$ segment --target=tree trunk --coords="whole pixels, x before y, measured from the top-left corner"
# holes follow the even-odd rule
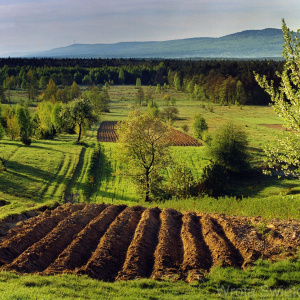
[[[81,125],[79,125],[79,133],[77,141],[78,144],[80,142],[82,127],[81,129]]]
[[[145,202],[150,202],[150,189],[149,174],[149,170],[146,170],[146,189]]]

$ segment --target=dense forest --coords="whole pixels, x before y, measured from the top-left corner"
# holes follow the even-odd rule
[[[0,99],[2,103],[9,102],[5,94],[14,89],[22,89],[28,91],[28,99],[35,100],[43,89],[44,91],[51,78],[60,89],[69,86],[74,82],[79,85],[93,86],[97,85],[101,86],[106,83],[113,84],[119,84],[134,85],[139,77],[142,85],[154,85],[159,88],[167,85],[190,93],[193,99],[209,101],[226,105],[234,104],[265,105],[269,103],[270,98],[258,85],[254,78],[253,71],[262,74],[267,74],[268,80],[274,80],[276,86],[278,80],[274,71],[282,72],[284,61],[263,60],[167,60],[103,59],[51,59],[1,58],[0,63]]]

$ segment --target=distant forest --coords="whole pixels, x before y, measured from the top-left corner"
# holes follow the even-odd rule
[[[37,99],[40,90],[44,90],[51,77],[57,86],[62,88],[75,82],[79,85],[94,86],[102,86],[106,84],[116,84],[135,85],[138,77],[141,81],[142,85],[163,87],[168,86],[190,93],[192,98],[201,101],[209,101],[226,105],[234,104],[249,105],[267,105],[270,101],[269,96],[259,87],[254,78],[253,71],[262,74],[267,74],[268,80],[274,80],[274,84],[278,85],[278,79],[275,74],[276,71],[282,72],[284,62],[271,60],[167,60],[113,59],[54,59],[46,58],[42,59],[10,58],[1,58],[0,63],[0,95],[8,90],[19,89],[27,90],[29,99]],[[5,97],[1,97],[1,101],[5,103]]]

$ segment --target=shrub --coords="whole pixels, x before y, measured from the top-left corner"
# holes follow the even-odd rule
[[[189,128],[187,124],[183,124],[181,127],[184,132],[188,132],[189,130]]]
[[[97,143],[92,150],[90,154],[88,164],[87,171],[85,177],[85,185],[83,191],[84,197],[88,200],[90,196],[94,191],[96,187],[96,182],[95,184],[96,178],[96,173],[98,170],[99,162],[99,158],[101,154],[101,147],[99,143]]]
[[[197,138],[202,139],[202,136],[205,131],[208,130],[208,126],[205,120],[202,116],[201,114],[196,114],[194,117],[193,128],[194,136]]]
[[[217,130],[214,134],[211,142],[209,146],[209,153],[214,164],[217,164],[222,166],[229,171],[236,173],[243,173],[249,169],[249,157],[247,149],[248,142],[246,133],[241,129],[241,127],[230,122],[229,122]]]
[[[161,117],[163,120],[172,122],[179,119],[179,112],[177,108],[173,106],[172,107],[168,106],[169,107],[164,108],[161,113]]]
[[[21,141],[24,145],[29,146],[31,145],[31,139],[27,137],[21,137]]]
[[[173,171],[172,176],[171,176],[167,185],[167,190],[166,194],[172,196],[179,198],[187,198],[191,196],[197,196],[198,194],[198,183],[194,177],[190,169],[183,165],[178,165]]]
[[[5,161],[1,156],[0,159],[0,172],[5,171],[6,171],[6,168]]]
[[[199,189],[203,194],[206,194],[213,197],[216,197],[224,195],[226,191],[226,187],[228,180],[228,173],[225,167],[219,164],[212,164],[210,165],[209,165],[204,168]]]

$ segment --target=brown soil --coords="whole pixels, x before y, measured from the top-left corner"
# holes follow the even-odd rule
[[[230,241],[228,239],[221,227],[214,218],[208,215],[202,215],[200,221],[202,227],[202,231],[205,243],[207,244],[210,250],[212,258],[212,264],[220,266],[242,266],[242,258],[240,254]]]
[[[204,273],[208,271],[215,265],[226,266],[232,266],[244,268],[259,258],[277,260],[297,252],[300,245],[300,222],[295,220],[281,220],[275,219],[267,221],[259,217],[242,217],[228,216],[221,214],[208,214],[189,212],[183,214],[172,209],[144,208],[139,206],[129,207],[122,205],[117,206],[105,204],[65,204],[52,211],[48,210],[23,222],[3,236],[0,242],[0,255],[1,269],[14,271],[22,273],[33,273],[52,274],[65,272],[79,274],[86,274],[92,277],[106,281],[127,280],[138,278],[173,279],[183,279],[187,281],[201,280]]]
[[[189,212],[184,214],[183,220],[183,224],[181,233],[181,237],[183,242],[184,254],[183,263],[181,267],[184,272],[188,272],[190,270],[197,270],[201,271],[210,269],[212,262],[211,254],[207,245],[204,241],[202,230],[200,222],[200,217],[193,212]]]
[[[63,272],[66,272],[66,270],[73,270],[82,266],[86,264],[92,253],[96,248],[98,244],[100,239],[104,234],[107,230],[109,226],[115,219],[126,207],[122,205],[118,206],[111,205],[107,207],[95,218],[78,234],[74,238],[72,242],[58,257],[45,271],[45,274],[51,274]]]
[[[115,128],[117,121],[106,121],[102,122],[98,130],[97,137],[98,141],[101,142],[117,142],[117,134]]]
[[[108,229],[100,241],[97,248],[88,262],[79,272],[90,275],[91,277],[103,280],[113,281],[122,267],[126,256],[127,250],[130,244],[144,208],[140,207],[141,206],[127,207],[115,220]]]
[[[161,227],[160,229],[157,247],[154,254],[155,260],[152,276],[155,280],[164,277],[171,277],[175,274],[181,278],[181,273],[180,266],[183,260],[183,244],[180,236],[182,224],[182,214],[173,209],[164,209],[161,214]]]
[[[83,208],[83,205],[67,205],[64,207],[60,207],[53,211],[48,210],[39,216],[38,216],[20,224],[17,228],[11,230],[5,237],[0,244],[0,256],[2,263],[10,263],[23,252],[29,247],[40,240],[45,236],[58,225],[58,223],[64,219],[69,215],[74,212]]]
[[[154,253],[158,240],[158,234],[160,223],[159,215],[161,211],[157,208],[152,208],[145,210],[135,232],[133,240],[130,245],[128,249],[126,259],[122,269],[118,275],[117,280],[126,280],[145,277],[149,277],[152,271],[154,262]]]
[[[201,146],[202,144],[196,139],[192,137],[187,134],[182,132],[175,129],[171,129],[171,132],[167,139],[171,146]],[[97,137],[99,142],[117,142],[118,137],[115,128],[117,121],[105,121],[103,122],[102,122],[98,130]]]
[[[48,234],[26,250],[17,258],[13,262],[7,266],[7,269],[30,273],[38,271],[42,271],[47,268],[64,249],[72,242],[74,235],[78,233],[81,230],[95,217],[104,209],[104,205],[89,205],[80,210],[75,212],[71,215],[67,217],[62,221]]]
[[[259,125],[267,127],[281,130],[290,131],[281,124],[259,124]]]
[[[167,138],[169,142],[172,146],[202,146],[202,143],[199,142],[199,140],[183,132],[179,131],[175,129],[171,129],[171,133]]]

